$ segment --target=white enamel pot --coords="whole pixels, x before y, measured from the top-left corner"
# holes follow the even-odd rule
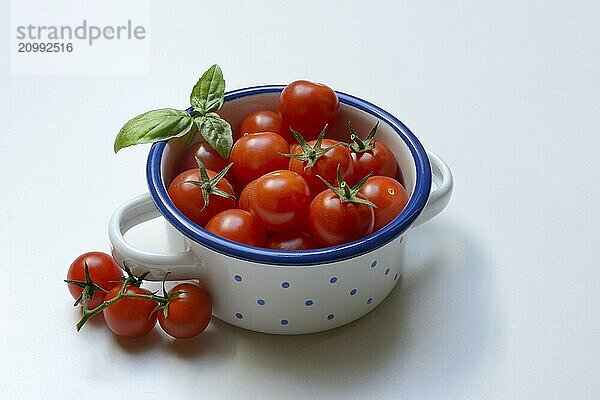
[[[147,164],[147,176],[149,192],[125,203],[115,211],[109,224],[109,235],[115,259],[122,265],[126,261],[136,275],[149,272],[148,279],[160,280],[169,272],[169,280],[200,279],[213,296],[213,316],[234,325],[259,332],[282,334],[300,334],[328,330],[353,321],[372,310],[388,296],[402,276],[404,239],[410,229],[432,218],[445,208],[451,195],[453,182],[449,168],[439,157],[424,148],[412,132],[395,117],[378,107],[348,94],[338,93],[340,104],[340,121],[350,121],[358,132],[367,133],[376,121],[380,121],[377,137],[395,153],[410,200],[399,216],[384,228],[362,239],[342,245],[314,250],[296,251],[278,251],[239,244],[214,235],[195,224],[178,211],[168,196],[166,188],[176,173],[177,161],[183,150],[183,139],[156,143],[151,148]],[[277,101],[283,86],[260,86],[228,92],[220,114],[236,129],[247,114],[260,109],[276,109]],[[131,227],[161,215],[166,219],[167,239],[169,251],[165,253],[144,251],[126,242],[123,236]],[[345,132],[345,123],[341,123],[330,132]]]

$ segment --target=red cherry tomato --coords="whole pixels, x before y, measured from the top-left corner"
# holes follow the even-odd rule
[[[143,336],[152,330],[156,323],[157,318],[157,314],[153,311],[158,303],[150,299],[138,298],[122,298],[109,306],[103,310],[104,317],[108,326],[116,335],[133,338]],[[151,295],[151,291],[134,286],[127,286],[125,293],[130,294],[136,294]],[[112,289],[106,296],[106,302],[118,296],[121,286]]]
[[[360,191],[365,197],[377,206],[374,210],[375,219],[374,232],[391,222],[403,209],[408,201],[408,197],[404,188],[399,182],[392,178],[385,176],[373,176],[368,178],[365,184]]]
[[[198,167],[181,173],[173,180],[169,186],[168,191],[169,196],[177,208],[190,219],[200,226],[204,226],[214,215],[226,209],[232,208],[236,205],[234,200],[222,197],[212,194],[209,197],[209,204],[202,210],[204,206],[204,200],[201,189],[191,183],[186,183],[186,181],[201,181],[200,170]],[[233,196],[233,189],[225,177],[218,182],[216,187],[221,190]],[[212,179],[218,174],[213,171],[207,170],[208,177]]]
[[[360,153],[352,152],[352,156],[354,167],[354,172],[350,183],[354,184],[370,173],[374,175],[386,176],[394,178],[397,176],[398,168],[397,161],[391,150],[381,142],[375,140],[373,149]]]
[[[298,80],[287,85],[281,93],[278,106],[282,117],[281,132],[290,132],[290,127],[302,134],[306,140],[315,139],[326,124],[330,126],[335,123],[339,109],[339,101],[336,94],[332,89],[325,85],[304,80]]]
[[[238,184],[245,185],[265,174],[272,171],[282,169],[287,169],[289,159],[279,153],[285,154],[290,150],[286,140],[278,134],[270,132],[256,133],[244,135],[233,145],[230,156],[230,159],[233,163],[231,170]]]
[[[168,295],[178,292],[182,292],[172,299],[169,303],[167,317],[165,317],[162,309],[157,311],[159,323],[163,330],[171,336],[180,339],[187,339],[197,336],[205,330],[211,320],[212,306],[210,296],[204,287],[189,283],[181,283],[172,288],[168,293]]]
[[[290,154],[294,154],[298,148],[299,149],[301,147],[299,143],[295,141],[292,141],[289,146],[290,150]]]
[[[256,180],[255,180],[244,186],[244,187],[238,199],[238,208],[241,209],[248,211],[250,210],[249,201],[249,197],[253,187]]]
[[[87,263],[90,276],[93,283],[105,290],[109,291],[116,286],[120,287],[120,280],[123,275],[122,270],[110,255],[100,252],[89,252],[79,256],[73,261],[68,270],[67,279],[76,281],[85,282],[84,264]],[[88,300],[88,309],[93,309],[100,305],[106,297],[106,293],[101,291],[96,290],[92,298]],[[75,300],[81,296],[83,288],[73,284],[68,284],[68,289]]]
[[[227,239],[248,245],[262,247],[265,243],[267,239],[267,233],[265,227],[257,220],[255,216],[248,211],[239,209],[228,209],[217,214],[207,223],[205,228],[209,231]]]
[[[201,141],[189,145],[184,151],[180,159],[178,172],[179,170],[180,173],[188,170],[198,168],[196,157],[203,163],[206,169],[214,171],[222,171],[229,163],[221,157],[206,141]]]
[[[279,134],[288,140],[289,132],[287,135],[280,132],[281,126],[281,115],[275,112],[266,110],[260,110],[252,113],[245,118],[241,124],[238,133],[234,139],[237,140],[246,133],[250,133],[273,132]]]
[[[306,250],[318,248],[318,244],[306,233],[299,230],[293,230],[276,234],[272,237],[269,240],[266,247],[278,250]]]
[[[337,169],[339,165],[342,176],[345,180],[351,177],[354,170],[351,155],[348,149],[342,145],[338,145],[320,157],[312,167],[306,168],[307,162],[292,158],[289,162],[289,169],[301,175],[307,182],[313,196],[325,190],[328,187],[315,175],[319,175],[333,185],[337,180]],[[329,139],[323,139],[321,146],[322,149],[337,144],[337,141]],[[298,147],[293,154],[303,154],[302,148]],[[311,141],[307,143],[312,147],[316,145],[316,141]]]
[[[327,189],[316,196],[310,204],[309,213],[309,224],[312,238],[324,246],[331,246],[341,244],[355,240],[367,235],[373,231],[374,221],[374,214],[373,207],[365,204],[350,202],[342,202],[339,197],[332,190]],[[365,199],[360,193],[358,197]]]
[[[309,187],[306,181],[298,174],[289,170],[279,170],[264,175],[255,181],[249,196],[249,204],[251,212],[270,230],[277,232],[287,231],[300,226],[306,215],[311,200]]]

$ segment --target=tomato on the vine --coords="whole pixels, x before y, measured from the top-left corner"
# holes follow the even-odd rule
[[[204,287],[189,283],[181,283],[172,288],[168,293],[168,297],[180,292],[171,299],[167,306],[167,314],[166,318],[163,308],[157,311],[159,324],[163,330],[171,336],[180,339],[185,339],[195,337],[204,331],[210,322],[212,310],[212,305],[210,297],[208,293]]]
[[[306,215],[311,198],[309,186],[303,177],[295,172],[288,170],[279,170],[263,175],[255,181],[249,196],[249,203],[250,211],[270,230],[276,232],[283,232],[300,226]]]
[[[290,132],[290,128],[299,132],[308,140],[315,139],[323,127],[327,124],[331,125],[335,123],[339,110],[339,101],[337,95],[332,89],[325,85],[304,80],[298,80],[287,85],[281,93],[278,106],[280,112],[282,116],[281,132]]]
[[[227,167],[228,162],[219,155],[207,142],[202,140],[191,144],[186,147],[180,159],[178,172],[183,172],[192,169],[198,168],[198,166],[196,158],[202,162],[207,170],[220,171]]]
[[[100,252],[88,252],[77,257],[71,264],[67,273],[67,279],[73,281],[86,282],[85,271],[85,264],[87,264],[90,277],[94,284],[106,291],[109,291],[116,286],[120,286],[120,281],[123,274],[122,270],[110,255]],[[93,296],[87,302],[88,309],[93,309],[100,305],[106,296],[106,292],[99,290],[93,290]],[[72,283],[68,283],[68,288],[74,299],[79,299],[82,295],[83,287],[77,285]]]
[[[150,299],[144,298],[132,298],[126,297],[120,299],[103,310],[104,318],[108,326],[116,335],[133,338],[143,336],[152,330],[156,323],[157,315],[154,311],[158,303]],[[153,295],[149,290],[135,286],[127,285],[125,292],[126,294],[149,295]],[[112,289],[107,295],[105,301],[109,301],[118,296],[122,288],[119,286]]]
[[[267,110],[259,110],[261,111],[256,111],[248,115],[242,122],[239,128],[238,133],[234,139],[236,140],[248,133],[274,132],[281,135],[286,139],[291,139],[289,132],[281,132],[281,115],[275,112]]]
[[[287,169],[289,160],[281,154],[286,154],[289,150],[288,142],[284,138],[277,134],[272,132],[266,132],[262,133],[252,133],[243,136],[235,142],[231,150],[230,159],[233,162],[232,171],[237,183],[243,186],[265,174],[272,171],[282,169]]]
[[[343,179],[349,179],[352,175],[354,171],[352,159],[350,152],[342,143],[329,139],[324,139],[325,130],[323,129],[316,140],[306,142],[301,136],[297,136],[300,146],[290,155],[289,168],[304,177],[310,187],[311,193],[314,196],[327,188],[325,184],[316,176],[319,175],[329,182],[335,182],[336,178],[336,171],[339,166]]]
[[[363,187],[361,188],[360,193],[377,206],[374,210],[375,221],[373,230],[376,231],[391,222],[404,208],[408,201],[408,197],[405,189],[399,182],[392,178],[385,176],[370,176],[367,180]]]
[[[231,208],[235,206],[235,200],[233,188],[224,176],[227,173],[228,167],[217,173],[213,171],[204,169],[202,165],[200,168],[191,169],[180,174],[173,180],[169,186],[168,191],[169,196],[177,208],[190,219],[200,226],[204,226],[213,216],[222,211]]]
[[[267,239],[267,232],[265,228],[251,212],[240,209],[228,209],[217,214],[210,219],[206,225],[206,229],[211,232],[227,239],[248,245],[262,247],[265,243]]]

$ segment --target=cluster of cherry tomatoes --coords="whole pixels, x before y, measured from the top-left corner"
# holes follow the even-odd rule
[[[366,137],[360,138],[348,121],[348,143],[326,138],[327,128],[338,124],[339,101],[334,91],[327,86],[306,81],[295,81],[281,92],[277,112],[266,110],[257,111],[247,116],[240,126],[228,159],[223,159],[205,140],[188,145],[179,162],[179,173],[168,187],[168,193],[177,208],[198,225],[224,238],[249,245],[280,250],[306,250],[341,244],[361,238],[385,226],[401,212],[408,200],[406,191],[399,181],[401,171],[391,150],[375,138],[377,123]],[[176,338],[191,338],[205,330],[210,320],[212,308],[210,296],[204,287],[195,283],[181,283],[159,295],[141,287],[143,277],[126,276],[111,256],[96,251],[80,255],[70,266],[66,280],[71,293],[83,310],[78,329],[90,318],[102,312],[109,328],[118,336],[139,337],[151,331],[158,322],[164,331]]]
[[[394,155],[390,149],[375,138],[377,124],[366,137],[361,139],[348,123],[348,143],[326,138],[327,127],[338,123],[339,101],[334,91],[325,85],[304,81],[297,81],[288,85],[281,93],[277,112],[266,110],[256,111],[246,117],[239,128],[228,160],[223,159],[204,141],[188,145],[180,159],[179,174],[168,186],[168,193],[177,208],[190,219],[207,230],[227,239],[254,246],[283,250],[304,250],[341,244],[361,238],[385,226],[401,212],[408,200],[406,191],[399,181],[400,172]]]
[[[203,286],[190,282],[179,283],[167,292],[163,287],[163,294],[154,293],[145,288],[140,287],[143,277],[123,276],[123,271],[110,255],[100,252],[88,252],[76,258],[69,267],[66,280],[70,293],[76,301],[75,306],[82,306],[82,317],[77,326],[79,330],[86,321],[98,314],[102,313],[106,324],[116,335],[133,338],[143,336],[152,330],[157,322],[166,333],[175,338],[184,339],[195,337],[205,330],[211,318],[212,306],[210,296]]]

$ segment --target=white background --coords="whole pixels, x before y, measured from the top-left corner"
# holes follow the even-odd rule
[[[56,74],[95,73],[99,74],[116,73],[149,73],[151,69],[151,16],[151,8],[147,0],[130,0],[124,1],[114,0],[90,1],[70,0],[50,1],[28,0],[10,0],[10,49],[11,73],[49,73]],[[72,46],[72,51],[59,54],[42,54],[35,52],[18,52],[19,44],[32,44],[34,43],[62,43],[65,47],[69,42]],[[18,39],[17,28],[22,27],[26,36],[29,32],[28,27],[33,25],[32,36],[38,38],[37,27],[56,27],[60,38],[63,27],[70,28],[73,36],[69,39],[68,29],[64,33],[64,40],[47,40],[51,29],[41,29],[42,40]],[[103,30],[109,26],[108,32],[113,32],[114,39],[107,39],[98,32],[89,33],[89,29]],[[144,39],[137,39],[133,36],[136,27],[145,30]],[[131,30],[122,30],[117,38],[118,27],[128,25],[131,20]],[[100,39],[89,39],[99,35]],[[77,36],[86,37],[78,40]]]
[[[600,8],[595,1],[471,1],[367,2],[363,4],[317,1],[287,2],[153,2],[151,9],[152,62],[149,74],[11,75],[7,28],[0,36],[0,112],[2,116],[0,170],[0,296],[2,311],[0,342],[0,389],[5,399],[82,398],[273,398],[532,399],[596,399],[600,394],[600,293],[598,185],[600,134]],[[411,127],[427,147],[439,153],[451,165],[456,181],[454,196],[444,214],[413,231],[408,241],[407,269],[402,283],[383,305],[361,320],[332,332],[298,337],[280,337],[252,333],[214,321],[205,334],[189,342],[173,342],[157,330],[139,341],[116,339],[104,325],[92,323],[77,334],[74,327],[78,316],[63,280],[71,259],[88,250],[109,251],[106,222],[121,202],[146,191],[144,169],[148,145],[112,153],[112,142],[121,125],[134,115],[156,107],[185,107],[190,89],[202,71],[215,62],[223,67],[229,89],[305,78],[320,81],[383,106]],[[162,224],[157,220],[132,233],[133,241],[149,248],[162,246]],[[0,26],[9,27],[7,1],[0,8]]]

